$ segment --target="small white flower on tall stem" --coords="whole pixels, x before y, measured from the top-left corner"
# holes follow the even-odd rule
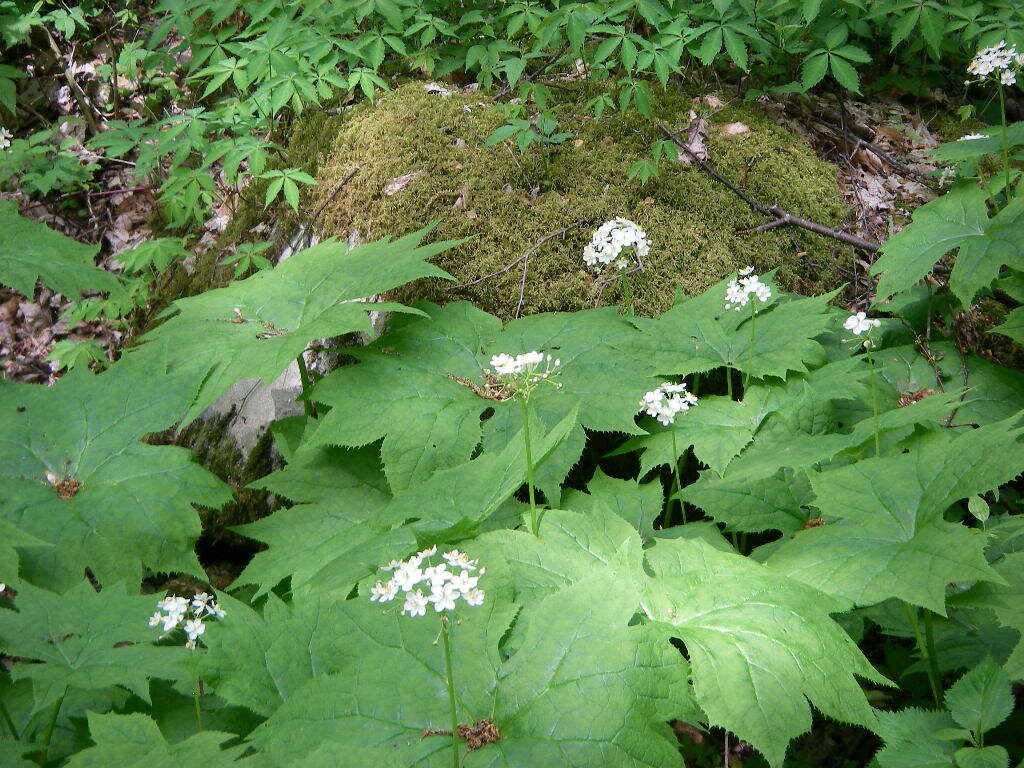
[[[640,407],[646,414],[655,418],[664,426],[668,426],[674,423],[677,414],[690,409],[698,403],[698,398],[692,393],[688,391],[685,383],[675,384],[665,382],[654,390],[647,392],[640,401]]]
[[[442,555],[443,562],[434,564],[429,561],[438,553],[436,546],[417,553],[404,562],[393,561],[384,570],[393,570],[393,577],[387,582],[377,581],[370,589],[370,601],[385,603],[392,601],[400,592],[404,593],[402,614],[412,616],[425,616],[427,606],[432,603],[436,613],[454,611],[458,600],[463,599],[470,605],[482,604],[484,592],[478,588],[479,579],[486,570],[478,567],[478,561],[457,550],[452,550]],[[425,594],[421,586],[429,587],[429,591]],[[458,569],[457,573],[449,569]]]
[[[148,618],[149,627],[162,626],[162,633],[167,634],[180,626],[186,636],[186,647],[193,650],[196,646],[196,640],[206,631],[204,621],[211,616],[220,619],[225,617],[226,613],[216,602],[214,596],[201,591],[190,599],[180,596],[168,595],[157,602],[157,611]],[[186,618],[190,609],[192,613],[192,618]]]
[[[11,145],[11,140],[14,134],[5,128],[0,128],[0,150],[7,150]]]
[[[881,324],[880,320],[876,319],[867,318],[866,313],[861,311],[849,316],[844,323],[844,328],[850,331],[855,335],[859,336],[870,331],[874,328],[878,328]]]
[[[726,286],[725,305],[727,309],[732,309],[739,311],[750,303],[751,297],[755,298],[763,304],[768,302],[772,295],[771,287],[762,282],[759,275],[753,274],[754,269],[751,265],[739,270],[739,277],[730,281]]]

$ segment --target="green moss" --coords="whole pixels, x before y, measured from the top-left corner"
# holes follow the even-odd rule
[[[573,139],[547,150],[532,148],[522,155],[509,143],[484,148],[486,137],[505,121],[487,97],[472,93],[443,97],[426,92],[419,82],[396,88],[373,105],[358,105],[341,120],[312,116],[299,120],[288,153],[314,162],[320,184],[307,203],[310,211],[327,202],[316,227],[321,235],[358,236],[363,240],[400,235],[437,220],[437,239],[473,238],[436,259],[437,264],[465,283],[508,265],[548,234],[585,218],[589,223],[544,244],[529,258],[523,313],[576,309],[620,301],[621,284],[614,283],[600,296],[599,278],[582,267],[581,254],[593,228],[616,215],[634,220],[649,233],[653,247],[644,272],[632,276],[630,288],[639,314],[652,314],[670,307],[676,290],[692,296],[748,263],[763,271],[777,267],[786,286],[803,291],[823,290],[841,283],[835,265],[850,255],[834,241],[799,230],[779,229],[755,235],[735,235],[766,220],[697,169],[664,163],[660,178],[644,186],[626,179],[632,163],[648,154],[651,142],[661,138],[653,124],[636,113],[590,118],[582,107],[591,91],[563,96],[552,108]],[[729,108],[715,115],[708,145],[714,166],[763,201],[778,204],[795,214],[835,226],[845,215],[833,167],[819,160],[808,145],[751,108]],[[505,318],[514,315],[522,272],[517,268],[473,286],[449,291],[441,280],[421,281],[396,292],[398,300],[469,300]],[[663,93],[651,105],[657,119],[682,130],[688,125],[691,100],[683,94]],[[395,195],[384,193],[389,181],[409,173],[421,174]],[[739,121],[753,129],[747,134],[728,136],[714,126]],[[358,174],[338,193],[337,182],[357,166]]]

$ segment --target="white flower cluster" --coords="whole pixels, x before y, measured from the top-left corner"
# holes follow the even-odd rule
[[[196,646],[196,641],[205,631],[205,619],[211,616],[221,619],[227,614],[216,602],[213,596],[201,591],[191,599],[179,596],[168,596],[157,602],[158,610],[151,616],[148,623],[151,628],[162,624],[163,633],[170,632],[181,624],[187,638],[185,647],[193,650]],[[192,613],[192,618],[186,618],[189,609]]]
[[[478,561],[457,550],[453,550],[442,555],[444,562],[437,565],[430,565],[430,558],[438,552],[435,546],[420,552],[405,561],[393,561],[380,569],[393,572],[392,578],[387,582],[377,582],[371,589],[370,601],[385,603],[393,600],[401,590],[404,594],[404,601],[401,613],[412,617],[425,615],[428,605],[433,604],[436,613],[455,610],[457,600],[462,599],[470,606],[479,606],[484,602],[485,592],[477,586],[480,576],[485,575],[486,569],[478,566]],[[428,593],[417,587],[422,584],[430,586]],[[448,568],[459,569],[457,574]]]
[[[629,262],[624,258],[620,258],[620,253],[633,246],[638,260],[646,257],[651,249],[647,233],[635,223],[623,218],[616,218],[602,224],[593,234],[590,242],[583,251],[583,259],[586,265],[599,272],[607,265],[614,262],[617,269],[623,270],[629,266]]]
[[[956,141],[969,141],[989,138],[988,134],[978,133],[968,134],[961,137]]]
[[[844,328],[849,331],[858,336],[880,326],[880,320],[867,318],[865,312],[858,312],[849,317],[844,323]]]
[[[485,372],[494,374],[507,380],[510,385],[527,393],[536,385],[549,379],[557,373],[561,365],[561,361],[551,355],[536,351],[532,351],[514,356],[504,353],[498,354],[491,357],[490,362],[491,369],[485,369]],[[550,382],[558,389],[562,386],[558,383]]]
[[[685,383],[675,384],[665,382],[656,389],[646,393],[640,402],[641,408],[650,416],[655,418],[662,424],[666,426],[671,425],[679,412],[687,410],[698,403],[698,398],[692,393],[688,391]]]
[[[11,139],[13,138],[13,134],[7,128],[0,127],[0,150],[5,150],[11,146]]]
[[[1004,40],[997,44],[979,51],[968,66],[967,70],[969,74],[980,80],[984,79],[991,75],[997,74],[1002,85],[1008,86],[1016,84],[1017,68],[1024,64],[1024,54],[1018,52],[1014,45],[1008,46]]]
[[[753,273],[753,266],[747,266],[739,271],[739,279],[734,279],[727,285],[725,300],[726,308],[738,311],[749,303],[751,296],[756,297],[760,302],[765,303],[771,298],[772,294],[771,288],[760,280],[759,276]]]

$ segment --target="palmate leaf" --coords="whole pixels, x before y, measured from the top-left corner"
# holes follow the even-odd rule
[[[642,394],[656,384],[650,363],[632,343],[638,332],[611,307],[569,314],[553,313],[522,318],[502,327],[498,319],[464,302],[444,306],[422,305],[430,318],[396,318],[390,330],[368,347],[351,351],[362,362],[338,369],[318,383],[312,397],[332,407],[310,440],[310,445],[361,445],[383,438],[381,454],[389,484],[396,492],[429,476],[434,470],[465,462],[482,439],[485,451],[498,451],[514,440],[522,426],[518,402],[492,398],[484,391],[483,372],[493,354],[541,350],[562,360],[557,380],[561,387],[539,386],[530,397],[531,410],[549,431],[578,406],[579,424],[539,473],[535,482],[554,498],[558,498],[558,484],[583,451],[583,428],[638,434],[633,418]],[[481,425],[480,417],[486,412],[492,415]]]
[[[171,446],[152,446],[140,442],[141,437],[174,424],[188,406],[198,382],[184,375],[168,375],[151,360],[127,359],[99,376],[76,370],[51,387],[0,383],[0,418],[5,426],[0,438],[0,516],[24,532],[53,546],[21,548],[22,576],[34,583],[61,590],[77,584],[88,567],[102,584],[119,580],[138,585],[145,567],[160,571],[181,571],[203,574],[192,549],[201,529],[193,503],[216,508],[232,497],[229,487],[193,461],[189,451]]]
[[[210,768],[224,768],[239,765],[236,761],[245,746],[235,746],[222,749],[221,745],[235,738],[234,734],[211,731],[201,731],[183,741],[173,744],[168,743],[155,722],[144,714],[100,714],[89,712],[88,717],[90,735],[95,744],[73,756],[66,766],[74,768],[179,768],[183,765],[195,764]]]
[[[605,510],[618,516],[630,523],[645,541],[655,536],[654,522],[661,515],[663,507],[663,488],[657,480],[642,484],[632,480],[623,480],[609,477],[598,468],[588,484],[586,494],[571,488],[564,491],[560,508],[585,514]]]
[[[75,300],[83,291],[100,291],[123,292],[122,282],[113,274],[94,266],[93,260],[100,247],[79,243],[40,223],[21,217],[15,203],[0,199],[0,230],[4,233],[0,248],[0,283],[16,290],[32,299],[37,281]]]
[[[19,561],[18,548],[35,547],[47,547],[48,543],[28,534],[5,520],[0,519],[0,571],[5,583],[18,583]]]
[[[654,420],[646,420],[641,424],[648,432],[647,436],[632,438],[614,451],[612,456],[636,450],[641,451],[640,474],[645,475],[656,467],[671,464],[678,459],[692,446],[696,457],[718,473],[722,473],[731,460],[752,440],[755,431],[766,414],[762,409],[748,403],[719,396],[709,396],[699,399],[699,406],[679,415],[671,426],[664,427]]]
[[[664,721],[676,713],[686,713],[686,702],[676,700],[687,687],[679,653],[644,626],[627,626],[636,608],[629,595],[608,594],[603,582],[583,582],[556,591],[542,601],[519,649],[506,661],[498,653],[498,643],[515,614],[507,589],[488,585],[488,600],[482,608],[464,610],[454,631],[454,673],[459,723],[468,725],[489,717],[499,728],[500,740],[464,755],[463,765],[665,766],[679,763],[678,751]],[[451,761],[449,736],[423,734],[448,728],[443,656],[436,642],[437,620],[402,617],[360,599],[338,606],[334,642],[346,649],[345,658],[335,672],[315,679],[300,689],[253,736],[254,744],[273,760],[286,764],[318,747],[342,757],[350,744],[387,748],[408,766],[447,765]],[[498,576],[489,565],[487,579]]]
[[[84,579],[62,595],[23,583],[20,587],[17,602],[18,611],[0,609],[0,647],[6,655],[42,662],[14,664],[11,671],[14,680],[27,678],[32,681],[34,705],[36,712],[60,698],[69,690],[87,691],[97,694],[112,686],[122,686],[148,702],[148,676],[174,677],[181,659],[181,648],[157,648],[148,643],[157,636],[145,619],[152,613],[154,601],[150,598],[129,595],[123,583],[110,584],[99,593]]]
[[[880,302],[912,286],[925,276],[942,256],[953,250],[959,251],[949,279],[950,289],[964,307],[968,306],[979,291],[991,284],[1004,264],[1019,267],[1024,263],[1024,199],[1016,199],[990,219],[988,213],[987,194],[980,188],[972,184],[958,187],[917,209],[910,225],[883,244],[882,255],[871,268],[870,275],[882,275],[877,288],[876,302]]]
[[[314,340],[358,331],[371,332],[368,311],[411,311],[399,304],[369,302],[373,296],[420,277],[451,277],[426,261],[454,244],[449,242],[418,245],[428,230],[421,230],[393,241],[383,239],[348,250],[345,244],[331,239],[298,253],[275,267],[225,287],[174,302],[170,319],[143,337],[147,343],[136,354],[166,353],[172,370],[207,375],[189,412],[193,418],[240,379],[258,378],[269,384]]]
[[[807,372],[809,362],[824,363],[824,349],[815,337],[838,326],[833,312],[828,305],[835,293],[809,298],[800,298],[786,295],[761,308],[755,317],[749,307],[737,312],[725,307],[726,282],[723,281],[700,295],[682,302],[653,320],[639,318],[634,321],[645,333],[637,343],[650,356],[658,373],[684,375],[727,366],[760,378],[768,376],[785,378],[789,372]]]
[[[945,614],[945,584],[955,581],[1002,581],[984,558],[985,534],[942,518],[946,509],[960,499],[985,492],[1015,478],[1024,462],[1024,447],[1015,418],[952,436],[940,433],[913,452],[864,460],[840,469],[813,474],[810,480],[816,496],[814,504],[827,520],[839,520],[798,533],[774,552],[767,562],[771,567],[850,603],[868,605],[893,597]]]
[[[601,579],[607,586],[606,595],[632,594],[644,614],[665,640],[672,636],[684,642],[689,653],[694,694],[710,723],[730,730],[762,751],[773,765],[780,764],[789,740],[811,727],[809,701],[831,717],[872,727],[874,719],[853,675],[884,683],[843,630],[827,616],[841,607],[838,602],[747,559],[725,552],[698,538],[659,539],[653,547],[642,551],[640,538],[627,522],[604,510],[585,515],[552,510],[543,519],[539,538],[522,532],[505,531],[488,534],[476,542],[483,560],[504,556],[511,568],[517,599],[526,605],[519,621],[533,626],[532,605],[570,584]]]
[[[711,471],[702,472],[698,480],[682,490],[678,497],[699,507],[732,530],[756,532],[767,530],[796,531],[802,529],[812,516],[805,507],[810,499],[807,471],[844,453],[857,454],[859,446],[872,445],[876,428],[884,445],[905,437],[919,424],[935,426],[959,404],[960,392],[936,393],[902,409],[893,397],[890,409],[880,413],[877,420],[868,412],[855,408],[848,401],[844,418],[852,420],[852,429],[841,432],[827,390],[816,391],[808,381],[787,382],[790,396],[771,403],[776,410],[768,416],[752,443],[730,463],[722,475]],[[847,394],[864,393],[855,374]],[[848,368],[846,362],[826,367]],[[769,396],[755,391],[752,395],[763,399]]]
[[[443,542],[456,533],[458,537],[471,535],[479,524],[495,513],[526,480],[525,446],[521,436],[499,452],[485,454],[456,467],[439,470],[426,481],[390,496],[373,446],[356,450],[332,447],[301,452],[287,468],[253,484],[299,501],[313,501],[277,513],[236,530],[269,545],[269,549],[257,554],[238,580],[259,585],[259,593],[267,591],[288,576],[293,590],[323,593],[339,590],[345,595],[357,580],[376,570],[378,564],[408,555],[419,543]],[[534,464],[538,467],[556,450],[576,423],[575,408],[548,434],[536,428],[532,435]]]

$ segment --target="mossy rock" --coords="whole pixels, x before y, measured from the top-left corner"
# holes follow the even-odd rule
[[[366,240],[403,234],[438,221],[432,238],[470,240],[434,260],[463,284],[498,270],[520,257],[543,237],[583,219],[589,223],[541,245],[528,260],[523,312],[568,311],[621,302],[622,283],[612,283],[601,293],[600,276],[584,268],[580,255],[594,227],[617,215],[637,222],[650,236],[652,247],[643,272],[631,275],[629,288],[637,313],[650,315],[671,307],[677,291],[693,296],[748,263],[762,272],[776,268],[785,287],[804,292],[822,291],[842,283],[836,265],[850,259],[850,251],[831,239],[784,227],[759,234],[735,234],[766,220],[697,168],[663,162],[660,178],[643,185],[626,178],[635,161],[648,155],[651,142],[661,138],[652,122],[633,112],[592,118],[583,106],[592,93],[588,86],[551,104],[562,130],[572,131],[572,139],[547,149],[532,147],[523,155],[509,142],[485,148],[487,136],[506,121],[487,96],[472,92],[444,96],[426,91],[422,83],[408,83],[383,96],[376,104],[362,104],[337,117],[309,116],[295,124],[288,155],[316,175],[320,183],[306,204],[306,211],[322,210],[315,226],[319,234]],[[735,107],[714,114],[708,144],[712,165],[765,202],[777,203],[792,213],[833,226],[846,217],[833,166],[818,159],[808,144],[751,107]],[[467,300],[508,320],[516,311],[522,274],[519,268],[453,291],[446,282],[430,278],[402,288],[391,297],[406,302]],[[693,101],[685,94],[663,91],[651,102],[655,119],[682,130],[689,125]],[[402,190],[389,194],[389,184],[408,174],[414,174]],[[721,126],[739,122],[751,131],[729,135]],[[359,173],[338,191],[338,182],[357,167]]]

